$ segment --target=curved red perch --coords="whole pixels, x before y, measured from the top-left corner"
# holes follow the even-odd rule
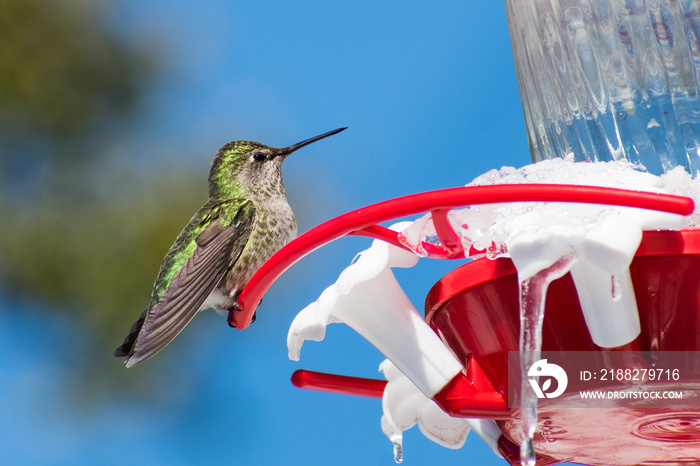
[[[326,222],[302,234],[271,257],[253,276],[238,298],[242,312],[229,312],[228,321],[231,326],[240,329],[247,328],[261,298],[274,281],[288,268],[308,253],[342,236],[349,235],[362,235],[380,239],[399,246],[398,234],[378,225],[378,223],[430,211],[435,213],[436,228],[441,239],[449,239],[445,247],[432,245],[430,257],[447,259],[465,256],[460,244],[454,242],[455,234],[447,220],[447,212],[451,209],[460,206],[512,202],[566,202],[624,206],[662,211],[686,216],[694,211],[693,200],[685,197],[611,188],[571,185],[519,184],[515,185],[498,185],[452,188],[415,194],[381,202],[347,213]]]

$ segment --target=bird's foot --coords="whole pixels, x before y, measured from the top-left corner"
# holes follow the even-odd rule
[[[233,328],[237,328],[234,321],[234,317],[235,313],[244,311],[239,304],[238,300],[240,293],[235,297],[232,307],[229,310],[228,320],[227,318],[228,324]],[[250,321],[251,325],[256,320],[257,316],[257,311],[255,311],[252,316]],[[259,303],[262,303],[262,298]]]
[[[250,323],[254,323],[257,317],[257,311],[258,310],[254,311],[253,315],[252,315]],[[261,298],[258,304],[258,307],[262,304],[263,300],[262,298]]]
[[[242,311],[242,310],[238,304],[237,298],[235,302],[232,306],[228,311],[228,316],[227,321],[230,327],[235,328],[238,326],[235,323],[235,314]]]

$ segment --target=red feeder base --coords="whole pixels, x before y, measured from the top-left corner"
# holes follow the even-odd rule
[[[546,403],[540,403],[538,428],[534,443],[539,465],[573,462],[592,465],[657,465],[700,464],[700,400],[696,408],[676,410],[617,408],[548,408]],[[442,334],[446,342],[466,365],[473,357],[498,393],[507,397],[508,351],[518,351],[519,331],[519,313],[517,272],[509,259],[480,259],[467,264],[446,275],[433,287],[426,300],[426,319],[434,330]],[[633,342],[617,350],[650,351],[700,351],[700,230],[645,232],[642,243],[630,268],[642,327],[641,335]],[[567,275],[551,284],[547,294],[543,332],[543,351],[602,351],[590,338],[571,276]],[[500,447],[510,464],[520,464],[516,445],[521,444],[521,427],[517,412],[514,418],[498,421],[504,435]],[[672,390],[687,390],[689,395],[700,395],[700,380],[666,387]],[[603,388],[587,384],[588,389]]]

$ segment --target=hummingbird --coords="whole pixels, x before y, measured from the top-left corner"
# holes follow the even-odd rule
[[[208,200],[196,213],[178,236],[166,255],[156,279],[148,307],[134,324],[124,342],[114,352],[114,357],[126,357],[126,366],[131,367],[155,355],[176,337],[199,311],[211,308],[226,311],[238,310],[238,296],[257,269],[278,250],[297,235],[297,223],[293,212],[288,203],[281,173],[282,163],[290,154],[303,147],[347,129],[339,128],[284,148],[275,148],[251,141],[234,141],[223,146],[214,157],[208,176]]]

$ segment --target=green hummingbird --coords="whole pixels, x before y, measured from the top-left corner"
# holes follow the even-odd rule
[[[198,210],[176,239],[166,255],[156,279],[148,307],[134,324],[122,345],[115,350],[114,357],[126,357],[126,366],[131,367],[153,356],[174,339],[200,310],[212,308],[227,311],[238,310],[238,296],[255,271],[278,250],[297,235],[297,226],[294,214],[287,201],[281,170],[282,163],[291,153],[307,145],[347,129],[340,128],[283,148],[274,148],[252,141],[234,141],[223,146],[213,159],[208,178],[209,198],[202,208]]]

